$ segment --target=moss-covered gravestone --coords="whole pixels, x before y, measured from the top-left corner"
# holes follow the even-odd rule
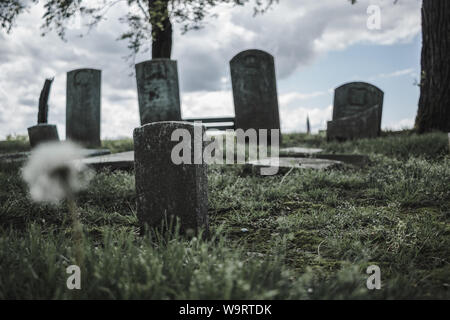
[[[202,138],[205,132],[205,127],[199,124],[193,124],[185,122],[155,122],[134,129],[135,177],[137,200],[137,216],[141,226],[159,227],[166,218],[168,222],[173,218],[179,218],[182,232],[197,231],[201,228],[208,230],[207,164],[203,162],[203,156],[204,144]],[[179,161],[181,156],[184,161]]]
[[[51,86],[53,81],[53,77],[52,79],[46,79],[44,85],[43,89],[41,91],[39,100],[38,123],[37,125],[28,128],[28,132],[30,144],[32,148],[43,142],[54,141],[58,141],[59,137],[56,125],[48,124],[48,103],[50,92]]]
[[[280,129],[280,123],[278,105],[274,60],[273,56],[266,52],[259,50],[247,50],[236,55],[230,62],[231,77],[235,110],[235,128],[244,130],[251,129]]]
[[[142,125],[153,122],[164,121],[180,121],[181,117],[180,100],[177,65],[176,61],[168,59],[153,59],[135,65],[136,73],[140,119]]]
[[[86,147],[95,147],[101,145],[100,134],[101,108],[101,70],[91,69],[77,69],[67,73],[66,112],[66,138],[73,140]]]

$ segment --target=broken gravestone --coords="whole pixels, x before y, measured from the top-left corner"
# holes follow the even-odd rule
[[[48,103],[51,86],[54,78],[46,79],[44,85],[43,89],[41,91],[39,100],[38,123],[37,125],[28,128],[28,132],[30,144],[32,148],[43,142],[59,140],[59,136],[57,130],[56,125],[48,124]]]
[[[205,127],[199,124],[183,122],[155,122],[134,129],[135,177],[137,200],[137,216],[141,226],[159,227],[164,220],[169,221],[173,218],[179,218],[182,232],[197,231],[202,227],[208,230],[207,164],[195,154],[203,155],[204,145],[201,138],[205,132]],[[180,154],[173,148],[181,142],[173,141],[173,137],[180,138],[180,132],[186,140],[187,149],[182,150],[183,162],[173,159]]]
[[[335,90],[333,113],[332,121],[327,122],[327,140],[341,140],[378,137],[381,132],[381,123],[384,92],[377,87],[365,82],[353,82],[342,85]]]
[[[235,128],[244,130],[251,129],[259,130],[260,129],[273,129],[280,129],[280,123],[278,105],[276,82],[274,60],[273,56],[266,52],[259,50],[247,50],[236,55],[230,62],[231,77],[235,110]]]
[[[278,158],[271,157],[267,158],[261,159],[247,162],[247,167],[252,167],[256,169],[264,168],[267,170],[272,167],[272,172],[276,172],[276,174],[284,174],[289,171],[293,169],[308,169],[321,170],[329,168],[334,168],[340,165],[342,162],[335,160],[313,158],[293,157],[282,157]]]
[[[95,147],[101,145],[100,135],[101,99],[101,70],[91,69],[77,69],[67,73],[66,111],[66,137],[86,147]]]
[[[181,114],[177,62],[169,59],[153,59],[135,65],[136,73],[140,120],[142,125],[149,123],[163,121],[181,121]]]

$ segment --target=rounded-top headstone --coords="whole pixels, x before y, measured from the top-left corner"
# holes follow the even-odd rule
[[[334,139],[341,140],[364,138],[373,138],[379,136],[381,132],[381,125],[383,102],[384,92],[377,87],[368,83],[362,82],[349,82],[335,89],[333,112],[333,117],[332,121],[327,122],[327,139],[330,140]]]
[[[169,218],[179,217],[182,231],[197,230],[202,227],[208,230],[208,223],[207,208],[208,204],[207,187],[207,164],[200,158],[196,158],[195,153],[203,154],[204,146],[202,139],[205,132],[205,126],[184,122],[155,122],[134,129],[135,177],[137,200],[137,216],[141,226],[147,225],[153,227],[159,227],[166,217],[169,222]],[[185,141],[187,147],[184,151],[190,160],[189,163],[180,163],[171,156],[175,146],[181,142],[179,133],[186,135],[189,139]],[[173,142],[172,137],[175,131],[175,137]]]
[[[181,114],[179,88],[177,62],[173,60],[160,58],[142,62],[135,65],[138,94],[139,110],[141,125],[153,122],[166,121],[181,121]]]
[[[252,49],[237,54],[230,62],[231,77],[235,110],[235,127],[243,130],[252,129],[280,129],[280,123],[278,105],[275,70],[274,61],[273,56],[266,52],[259,50]]]
[[[371,84],[364,82],[351,82],[342,85],[335,89],[333,112],[333,120],[352,116],[365,111],[377,105],[378,105],[382,111],[384,94],[382,90]],[[379,117],[379,122],[381,125],[381,111]]]
[[[101,70],[91,69],[77,69],[67,73],[66,111],[66,137],[79,143],[87,147],[100,146],[101,144],[100,136],[101,108]]]

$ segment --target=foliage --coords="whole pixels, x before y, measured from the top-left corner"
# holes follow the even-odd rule
[[[102,148],[110,149],[111,153],[116,153],[129,151],[133,151],[134,149],[133,145],[133,141],[130,137],[129,139],[113,140],[103,140],[102,143]]]
[[[133,172],[99,171],[89,186],[77,199],[85,232],[85,270],[82,277],[82,290],[76,295],[65,287],[65,267],[73,262],[70,223],[65,205],[39,205],[30,201],[27,188],[19,177],[17,164],[0,164],[0,298],[52,298],[56,299],[87,298],[220,299],[359,299],[450,298],[448,289],[450,248],[449,212],[450,208],[450,158],[437,147],[428,147],[433,143],[440,145],[443,134],[435,133],[417,136],[408,132],[365,141],[355,141],[342,147],[348,153],[371,149],[369,166],[362,168],[344,167],[325,171],[295,170],[284,176],[263,177],[249,173],[241,166],[214,165],[209,167],[209,211],[213,237],[188,239],[176,233],[161,233],[153,229],[140,236],[137,222]],[[381,267],[382,290],[367,291],[365,269],[373,263]],[[283,138],[289,143],[304,144],[303,135],[293,134]],[[329,145],[323,137],[309,136],[306,141],[321,146]],[[403,145],[415,150],[412,156],[406,157]],[[399,146],[386,152],[382,144]]]
[[[28,151],[30,150],[30,146],[28,138],[28,136],[24,135],[8,135],[5,141],[0,141],[0,154],[6,153],[19,152]]]
[[[383,136],[375,139],[360,139],[351,141],[341,142],[332,141],[328,142],[321,135],[291,134],[283,135],[283,146],[287,147],[296,146],[300,144],[311,147],[323,148],[326,153],[348,153],[377,154],[384,155],[405,161],[411,157],[423,157],[430,160],[435,159],[441,159],[448,154],[448,139],[447,134],[440,132],[433,132],[425,135],[421,135],[409,130],[395,132],[383,132]]]
[[[227,4],[235,6],[242,6],[252,1],[249,0],[131,0],[127,0],[128,12],[119,20],[128,24],[129,30],[118,37],[129,41],[129,47],[134,54],[138,52],[147,50],[156,28],[162,29],[164,20],[168,18],[180,24],[183,32],[201,28],[204,20],[209,14],[212,8],[220,4]],[[43,16],[43,35],[54,29],[61,38],[65,39],[68,21],[78,15],[87,19],[86,27],[92,28],[106,18],[109,9],[120,2],[116,0],[104,0],[94,1],[72,0],[63,1],[57,0],[46,0],[44,6],[45,12]],[[20,0],[7,0],[0,3],[0,22],[3,29],[10,32],[18,15],[28,8]],[[279,0],[254,0],[254,14],[265,13],[273,4]],[[31,4],[37,4],[38,0],[32,0]]]

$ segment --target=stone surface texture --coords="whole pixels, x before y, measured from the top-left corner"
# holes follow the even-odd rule
[[[251,128],[256,129],[280,129],[280,123],[278,105],[275,69],[273,56],[266,52],[259,50],[247,50],[236,55],[230,62],[231,77],[235,110],[235,128],[247,130]]]
[[[322,152],[323,150],[324,149],[317,148],[297,147],[290,147],[288,148],[281,148],[280,151],[280,155],[298,155],[296,154],[305,155],[311,155]]]
[[[278,164],[279,169],[278,174],[282,174],[292,168],[305,169],[311,169],[320,170],[334,167],[342,163],[340,161],[324,159],[311,158],[289,157],[280,157]],[[271,167],[276,165],[276,158],[266,158],[248,162],[247,164],[257,168],[266,167]]]
[[[177,62],[169,59],[153,59],[135,65],[138,95],[139,110],[141,125],[154,122],[167,121],[181,121],[181,113]]]
[[[207,164],[174,164],[171,158],[172,148],[180,142],[171,140],[171,135],[175,129],[185,129],[191,134],[191,150],[194,150],[194,126],[200,127],[200,133],[204,134],[204,126],[182,122],[156,122],[134,129],[135,166],[137,201],[137,216],[142,227],[146,224],[152,227],[159,227],[165,218],[169,221],[173,217],[180,218],[182,233],[189,230],[198,231],[200,227],[208,230],[208,221]],[[204,144],[199,147],[203,150]]]
[[[113,170],[120,169],[125,170],[129,170],[134,168],[134,151],[128,151],[130,152],[125,152],[112,154],[108,155],[101,155],[93,157],[86,158],[82,160],[83,163],[95,169],[99,169],[108,168]]]
[[[91,69],[77,69],[67,73],[66,111],[66,138],[77,142],[86,147],[95,147],[101,145],[100,136],[101,108],[101,70]]]
[[[39,124],[28,128],[28,134],[31,148],[32,147],[33,148],[39,144],[44,142],[55,141],[59,141],[59,137],[56,125],[48,124]]]

